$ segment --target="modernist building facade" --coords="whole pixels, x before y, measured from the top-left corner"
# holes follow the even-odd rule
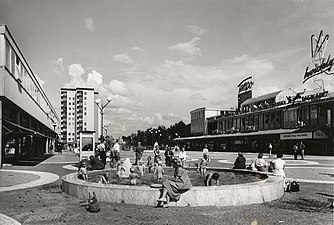
[[[77,147],[79,140],[80,136],[80,132],[85,131],[97,131],[101,115],[97,110],[98,109],[95,104],[95,100],[98,96],[98,92],[95,92],[93,88],[61,88],[61,140],[65,143],[70,147]],[[96,140],[98,140],[99,133],[96,133]]]
[[[297,143],[298,144],[302,141],[306,146],[307,150],[307,154],[324,155],[333,155],[334,129],[334,94],[327,91],[319,92],[304,92],[288,95],[288,91],[277,90],[278,91],[246,100],[241,104],[240,110],[234,114],[214,116],[206,119],[208,126],[208,134],[197,137],[180,138],[175,140],[187,142],[190,148],[196,150],[200,150],[204,144],[210,145],[211,149],[222,151],[235,151],[264,152],[268,151],[268,144],[271,143],[274,147],[274,151],[279,151],[291,154],[293,153],[292,146]]]
[[[236,110],[234,109],[227,109],[209,108],[203,107],[194,110],[190,112],[191,118],[190,134],[193,136],[197,136],[204,135],[208,134],[208,129],[207,118],[214,117],[212,116],[225,115],[234,114]]]
[[[34,157],[48,153],[52,153],[57,144],[58,136],[54,129],[59,125],[59,118],[56,112],[20,49],[6,25],[0,25],[0,145],[1,149],[0,160],[0,167],[5,163],[15,163],[21,161],[28,160]]]

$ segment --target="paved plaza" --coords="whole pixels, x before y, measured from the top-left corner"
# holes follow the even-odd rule
[[[8,166],[0,170],[0,224],[114,224],[253,224],[333,224],[333,211],[330,207],[330,199],[334,199],[334,157],[322,156],[306,156],[305,160],[293,160],[293,156],[285,154],[287,177],[297,179],[300,183],[301,192],[296,193],[287,193],[279,200],[268,203],[245,206],[227,207],[172,207],[163,209],[154,207],[108,203],[101,203],[101,212],[96,214],[87,213],[84,207],[85,199],[78,199],[62,192],[60,188],[62,175],[74,172],[71,164],[78,162],[78,157],[71,152],[65,152],[61,155],[56,155],[35,166]],[[210,152],[211,161],[210,166],[215,167],[232,168],[237,153],[230,153]],[[189,157],[188,166],[192,166],[201,156],[201,152],[186,152]],[[130,158],[133,163],[135,154],[129,151],[122,151],[120,156]],[[247,165],[257,157],[255,153],[246,153]],[[145,159],[149,155],[153,155],[152,151],[147,151],[143,154]],[[273,160],[274,156],[265,155],[265,161]]]

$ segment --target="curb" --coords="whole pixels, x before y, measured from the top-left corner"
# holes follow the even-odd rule
[[[21,223],[20,223],[14,219],[10,217],[0,213],[0,224],[11,225],[21,225]]]

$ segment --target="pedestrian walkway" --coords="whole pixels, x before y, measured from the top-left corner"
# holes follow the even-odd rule
[[[14,219],[5,215],[0,213],[0,225],[19,225],[22,223],[20,223]]]
[[[2,181],[7,182],[6,186],[0,187],[0,192],[17,190],[27,188],[29,188],[46,184],[51,183],[59,179],[59,176],[55,174],[51,173],[43,172],[32,171],[18,170],[13,170],[1,169],[0,172],[0,181]],[[4,179],[4,177],[9,176],[7,175],[12,175],[13,178],[15,177],[15,179]],[[28,181],[27,179],[28,176]]]
[[[25,167],[20,166],[20,167],[15,166],[7,167],[3,169],[0,169],[0,192],[10,191],[28,188],[47,184],[52,183],[59,179],[59,176],[53,173],[37,171],[32,171],[40,165],[56,164],[60,164],[77,163],[78,157],[74,153],[70,152],[65,152],[62,154],[57,154],[47,159],[34,167]],[[28,168],[25,171],[24,168]]]

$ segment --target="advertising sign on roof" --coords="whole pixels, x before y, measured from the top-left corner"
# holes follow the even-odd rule
[[[252,90],[252,85],[253,87],[254,83],[252,80],[252,76],[250,76],[246,78],[242,81],[241,81],[237,87],[238,87],[238,94],[246,93],[247,92]]]

